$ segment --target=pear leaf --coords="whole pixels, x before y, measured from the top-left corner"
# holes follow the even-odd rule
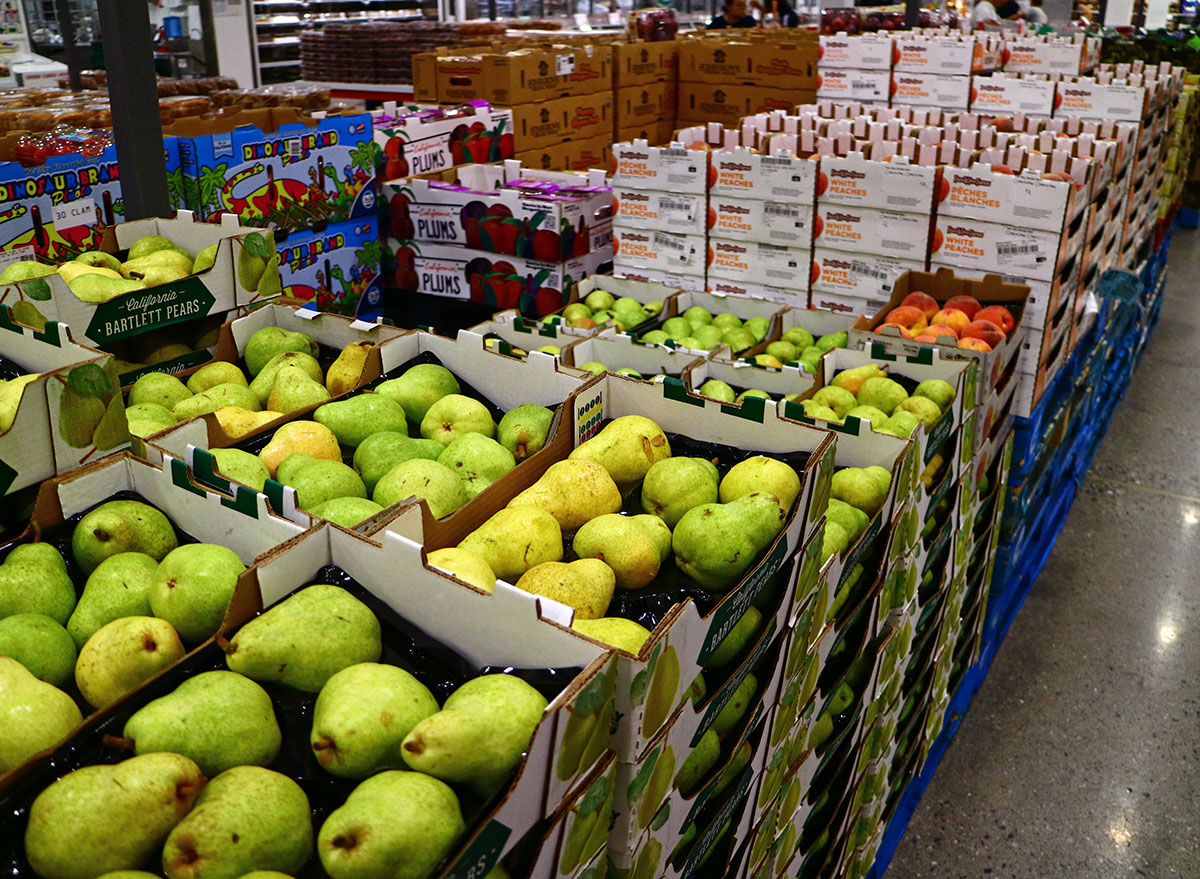
[[[248,251],[253,255],[265,261],[271,258],[274,254],[273,249],[269,246],[265,237],[260,233],[248,233],[243,240],[243,248]]]
[[[627,793],[627,800],[631,803],[639,801],[652,776],[654,766],[659,758],[660,751],[655,749],[649,756],[629,786]]]
[[[113,384],[107,373],[97,364],[91,363],[81,365],[72,370],[67,377],[67,385],[78,394],[95,397],[106,397],[113,393]]]
[[[607,798],[609,785],[609,780],[607,776],[601,776],[581,799],[578,811],[580,815],[589,814],[601,807]]]
[[[665,824],[669,817],[670,813],[670,808],[669,803],[665,803],[655,816],[651,824],[651,829],[655,831],[659,830]]]
[[[573,711],[585,715],[593,714],[603,706],[607,693],[607,681],[604,675],[598,675],[584,687],[577,697]]]

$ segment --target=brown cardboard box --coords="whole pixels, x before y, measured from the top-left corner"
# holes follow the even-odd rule
[[[741,84],[772,88],[776,90],[794,89],[815,90],[817,86],[817,44],[813,41],[750,40],[734,42],[698,39],[681,43],[679,62],[680,81],[721,84]]]
[[[612,131],[613,110],[611,92],[594,94],[513,106],[513,123],[516,153],[527,152],[567,141],[581,141],[609,135]]]
[[[613,47],[613,61],[614,83],[619,88],[661,81],[675,81],[679,67],[679,43],[672,41],[665,42],[644,42],[620,44]]]
[[[680,81],[677,117],[679,122],[701,122],[718,121],[726,125],[736,124],[743,116],[779,109],[789,110],[798,104],[815,102],[816,94],[814,89],[772,88],[726,84],[697,83],[688,81]]]
[[[485,100],[497,105],[509,105],[610,91],[612,81],[612,49],[606,46],[588,46],[583,48],[561,47],[521,50],[504,54],[455,55],[440,56],[435,59],[437,101]],[[427,70],[421,69],[421,79],[426,79]]]
[[[673,120],[660,120],[642,125],[636,124],[617,129],[613,143],[626,143],[636,140],[646,140],[649,145],[654,146],[666,145],[670,143],[676,126]]]
[[[677,102],[676,85],[675,81],[620,87],[614,94],[614,121],[617,129],[639,126],[651,126],[658,121],[674,122]]]
[[[603,168],[607,170],[611,168],[611,137],[606,134],[592,139],[555,144],[542,148],[516,153],[515,157],[528,167],[544,170],[567,171],[586,170],[590,168]]]

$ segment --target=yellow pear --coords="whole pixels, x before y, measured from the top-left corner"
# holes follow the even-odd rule
[[[62,264],[58,269],[58,274],[69,284],[76,277],[86,274],[95,274],[120,280],[123,276],[118,272],[108,268],[89,265],[72,261]]]
[[[227,406],[216,409],[214,413],[223,431],[230,437],[240,437],[252,432],[261,426],[283,416],[283,413],[268,410],[262,411],[252,411],[238,406]]]
[[[328,391],[335,397],[357,387],[369,354],[373,346],[373,342],[355,342],[344,347],[338,357],[328,369],[325,379]]]
[[[21,375],[0,385],[0,433],[5,433],[11,428],[18,410],[26,385],[38,378],[40,373]]]
[[[292,453],[304,453],[321,460],[342,461],[341,450],[336,437],[330,429],[315,421],[299,420],[282,425],[275,433],[268,444],[258,454],[273,479],[281,463]]]

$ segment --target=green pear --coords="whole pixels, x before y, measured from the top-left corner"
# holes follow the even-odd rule
[[[886,368],[874,363],[869,363],[850,369],[843,370],[836,375],[830,383],[831,386],[844,389],[857,397],[861,388],[866,381],[873,378],[886,378]],[[858,402],[866,404],[866,401],[860,400]]]
[[[217,361],[202,366],[191,375],[186,383],[187,389],[196,395],[216,385],[223,384],[236,384],[248,387],[248,382],[244,374],[235,364],[223,361]]]
[[[117,870],[104,873],[96,879],[159,879],[158,875],[144,871],[136,870]]]
[[[712,325],[717,327],[723,330],[728,329],[741,328],[743,321],[731,312],[725,312],[717,315],[712,319]]]
[[[582,559],[598,559],[612,569],[617,587],[623,589],[640,589],[652,582],[659,572],[661,559],[658,543],[647,529],[633,517],[616,514],[604,514],[589,521],[578,530],[573,541],[573,551]]]
[[[942,416],[942,410],[934,400],[923,396],[912,396],[900,401],[893,412],[900,411],[908,411],[924,421],[927,429],[932,429]]]
[[[505,674],[488,674],[467,681],[447,698],[441,710],[419,722],[404,739],[402,753],[409,767],[449,783],[465,785],[484,797],[490,797],[504,785],[519,765],[548,704],[546,699],[534,687],[517,677]]]
[[[151,617],[132,616],[118,619],[105,625],[92,635],[80,650],[75,669],[75,682],[84,699],[96,709],[105,708],[183,658],[186,651],[176,631],[168,621]]]
[[[731,403],[735,400],[736,394],[730,385],[721,380],[713,379],[709,379],[702,384],[698,389],[698,393],[704,396],[724,402]]]
[[[82,253],[75,257],[74,261],[87,265],[107,268],[118,272],[122,264],[114,255],[105,252],[89,250]]]
[[[458,546],[475,553],[485,560],[498,578],[514,584],[529,569],[542,562],[559,561],[563,558],[563,546],[561,529],[554,517],[541,509],[529,506],[510,506],[497,512],[462,540]]]
[[[303,469],[320,460],[325,460],[303,452],[293,452],[286,457],[279,466],[274,477],[278,481],[286,485],[292,485],[297,474]]]
[[[826,522],[821,553],[819,557],[819,562],[822,567],[830,557],[844,553],[852,544],[854,540],[841,524],[832,520]],[[835,600],[831,616],[841,604]]]
[[[458,380],[448,369],[436,364],[418,364],[405,371],[400,377],[383,382],[375,388],[375,392],[391,398],[402,405],[409,420],[415,424],[421,424],[430,408],[439,400],[446,396],[459,394],[461,390]]]
[[[569,563],[552,561],[535,565],[523,574],[515,584],[517,588],[558,601],[574,608],[576,618],[595,619],[603,616],[611,601],[615,585],[614,571],[602,561],[594,558],[582,558]]]
[[[665,564],[672,556],[672,531],[660,517],[648,514],[642,514],[629,517],[636,523],[646,530],[659,552],[660,564]]]
[[[835,522],[845,531],[851,542],[855,541],[866,529],[870,522],[870,517],[863,511],[837,498],[830,497],[826,517],[829,522]]]
[[[746,652],[763,627],[764,619],[762,612],[752,605],[742,614],[706,660],[701,662],[701,666],[706,669],[715,669],[724,668],[733,664]]]
[[[136,380],[130,389],[127,402],[129,406],[145,403],[157,404],[171,411],[175,405],[194,395],[176,376],[161,372],[151,372],[143,375]]]
[[[290,351],[296,351],[308,354],[315,358],[319,356],[319,346],[313,338],[303,333],[289,331],[279,327],[269,326],[256,331],[247,341],[243,354],[250,377],[256,377],[266,364],[276,355]]]
[[[539,451],[545,444],[554,416],[553,410],[534,404],[523,404],[507,412],[501,419],[497,427],[497,438],[501,444],[512,453],[518,462]]]
[[[874,377],[866,380],[861,385],[857,395],[859,404],[873,407],[890,416],[897,406],[909,397],[904,387],[894,380],[884,377]]]
[[[685,797],[697,790],[702,782],[719,761],[720,755],[720,744],[717,732],[710,728],[702,736],[681,766],[675,777],[675,785]]]
[[[4,718],[3,727],[0,731],[0,775],[20,765],[33,755],[58,743],[83,721],[77,704],[66,693],[39,679],[15,658],[0,654],[0,717]]]
[[[239,407],[251,411],[259,411],[261,407],[253,393],[246,386],[233,383],[224,383],[216,385],[177,403],[172,410],[173,416],[180,421],[199,416],[206,413],[214,412],[218,409],[229,406]]]
[[[158,561],[143,552],[122,552],[104,559],[89,576],[76,606],[65,627],[79,649],[99,628],[115,620],[130,616],[152,616],[148,593],[157,573]]]
[[[692,334],[700,343],[701,347],[707,350],[722,344],[724,333],[720,328],[712,325],[703,325],[694,328]]]
[[[862,405],[856,405],[846,412],[847,418],[852,416],[869,422],[872,428],[876,430],[887,422],[889,416],[883,412],[872,406]]]
[[[29,260],[20,260],[13,262],[6,266],[0,274],[0,284],[8,284],[48,276],[56,273],[56,266]]]
[[[173,242],[169,238],[159,235],[148,235],[140,238],[132,244],[128,251],[127,260],[142,258],[161,251],[175,251],[183,254],[187,254],[186,250]]]
[[[99,304],[106,302],[125,294],[146,288],[143,281],[135,279],[112,278],[99,274],[102,269],[94,269],[86,273],[78,275],[67,282],[70,290],[80,301]]]
[[[457,546],[429,551],[427,555],[428,564],[452,575],[463,581],[490,593],[494,591],[496,576],[487,561],[472,551]]]
[[[813,336],[808,331],[801,327],[793,327],[783,332],[781,336],[781,340],[790,343],[796,348],[798,352],[802,352],[807,348],[816,346]]]
[[[669,335],[662,330],[652,330],[641,335],[638,341],[644,344],[652,344],[657,345],[667,341],[670,339]]]
[[[814,419],[822,419],[838,423],[844,421],[834,411],[827,406],[818,403],[811,399],[800,401],[806,417]]]
[[[735,353],[739,353],[747,349],[754,347],[759,341],[752,330],[744,327],[726,331],[723,336],[722,343],[729,346]]]
[[[383,511],[383,506],[365,498],[340,497],[328,500],[306,511],[313,516],[327,520],[351,531],[359,524]]]
[[[408,437],[405,431],[384,431],[370,435],[356,447],[353,457],[353,466],[359,472],[368,495],[373,495],[378,482],[395,466],[413,458],[422,458],[436,461],[446,447],[437,441]]]
[[[359,475],[349,466],[339,461],[315,460],[295,471],[294,475],[286,473],[282,464],[280,481],[296,489],[297,504],[301,509],[310,510],[336,498],[366,498],[365,488]]]
[[[756,316],[748,319],[744,322],[743,327],[753,333],[756,343],[761,342],[766,338],[770,328],[770,318],[760,316]]]
[[[378,481],[372,499],[385,508],[414,497],[425,500],[433,517],[439,518],[452,514],[469,502],[471,496],[465,483],[457,473],[440,463],[423,458],[412,458],[395,466]]]
[[[553,515],[563,533],[573,532],[595,517],[620,510],[622,503],[621,493],[605,468],[599,464],[588,460],[564,460],[552,464],[535,483],[521,492],[509,502],[508,507],[531,506]]]
[[[913,396],[928,398],[938,405],[940,410],[945,411],[954,400],[956,396],[956,391],[953,385],[941,379],[929,379],[921,382],[913,392]]]
[[[459,394],[449,394],[438,400],[430,406],[421,422],[420,431],[422,436],[448,445],[454,440],[467,433],[478,433],[490,438],[495,436],[496,426],[489,411],[481,402]]]
[[[360,783],[341,806],[330,813],[318,832],[317,852],[325,872],[332,879],[369,879],[373,877],[431,877],[466,829],[457,796],[448,785],[423,773],[392,770],[378,774]]]
[[[400,748],[406,736],[418,723],[439,710],[437,701],[427,688],[408,672],[395,666],[369,662],[353,665],[334,674],[320,691],[314,707],[310,744],[318,763],[328,772],[342,778],[364,778],[385,769],[406,768]]]
[[[196,645],[210,637],[218,630],[235,592],[239,576],[245,571],[245,566],[233,551],[222,545],[195,543],[181,546],[171,551],[160,563],[149,591],[149,601],[154,615],[172,624],[185,644]]]
[[[197,254],[193,263],[191,273],[196,274],[206,271],[215,264],[219,243],[203,247]]]
[[[858,403],[854,394],[844,388],[835,386],[825,386],[818,390],[811,399],[815,402],[833,409],[839,418],[844,418],[845,414]]]
[[[324,404],[314,411],[313,419],[331,429],[342,445],[355,447],[371,435],[380,432],[408,432],[405,411],[401,405],[389,397],[372,393],[362,393],[350,398]]]
[[[262,491],[270,474],[258,456],[237,448],[213,449],[212,452],[217,468],[222,475],[248,486],[258,491]]]
[[[593,375],[601,375],[608,371],[608,367],[601,363],[593,361],[578,365],[576,368]]]
[[[277,372],[268,397],[267,406],[268,410],[289,414],[324,402],[330,399],[331,395],[324,385],[312,379],[302,367],[291,365],[282,365]],[[257,404],[257,399],[252,392],[248,392]]]
[[[239,765],[267,766],[279,753],[282,737],[270,696],[255,681],[229,671],[217,670],[200,673],[184,681],[170,693],[149,702],[130,716],[124,727],[123,736],[132,741],[137,754],[165,751],[183,755],[195,761],[205,775],[211,777]]]
[[[712,462],[702,458],[672,457],[656,461],[647,471],[641,489],[641,507],[648,513],[659,517],[672,529],[681,517],[691,508],[702,504],[717,502],[719,474]]]
[[[792,342],[781,339],[770,343],[766,347],[766,353],[785,363],[796,360],[799,356],[800,350]]]
[[[477,433],[467,433],[449,443],[438,459],[439,463],[456,473],[463,481],[470,497],[475,497],[514,468],[517,464],[513,453],[497,441]]]
[[[242,627],[230,641],[226,659],[229,668],[261,683],[279,683],[307,692],[319,692],[329,678],[342,669],[360,662],[377,662],[382,651],[379,621],[367,606],[339,586],[316,584],[302,589],[265,611]]]
[[[701,306],[691,306],[684,311],[681,316],[691,324],[707,325],[713,323],[713,315]]]
[[[0,566],[0,619],[17,614],[41,614],[49,617],[59,624],[65,624],[74,609],[76,601],[75,589],[68,574],[64,560],[55,547],[48,543],[24,543],[13,548]]]
[[[725,475],[720,484],[719,497],[721,503],[727,504],[739,498],[757,491],[774,495],[783,509],[789,511],[800,491],[801,485],[800,478],[790,465],[769,457],[758,455],[743,460],[733,466]]]
[[[72,676],[77,652],[75,642],[63,627],[53,619],[41,614],[14,614],[0,620],[0,655],[6,655],[18,661],[36,677],[56,687],[62,687]]]
[[[653,463],[671,456],[670,445],[664,432],[651,420],[642,416],[631,415],[618,417],[610,422],[595,436],[575,448],[568,457],[574,460],[591,460],[605,467],[616,484],[623,491],[642,480]]]
[[[617,300],[607,291],[598,289],[592,291],[584,298],[583,303],[592,311],[613,309]],[[640,304],[635,300],[633,300],[634,304]]]
[[[24,839],[26,857],[37,876],[67,879],[89,879],[109,871],[136,869],[155,857],[172,829],[189,813],[206,780],[194,762],[183,756],[164,752],[136,756],[116,764],[87,766],[66,774],[43,790],[31,805]]]
[[[677,339],[685,337],[691,333],[691,324],[682,315],[665,319],[661,328],[671,339]]]
[[[855,507],[872,517],[879,511],[886,499],[890,485],[890,476],[888,483],[881,486],[881,481],[862,468],[848,467],[834,472],[831,483],[831,496]]]
[[[591,639],[620,649],[637,656],[646,640],[650,637],[651,632],[636,622],[620,618],[612,618],[582,619],[576,616],[572,623],[572,628]]]
[[[904,439],[909,438],[916,427],[921,423],[921,419],[913,413],[903,409],[897,409],[876,431]]]
[[[723,590],[733,586],[753,565],[782,529],[786,514],[774,495],[756,492],[738,498],[727,504],[705,504],[689,510],[680,520],[673,533],[673,549],[678,567],[701,586],[711,590]]]
[[[815,345],[824,352],[837,348],[846,348],[848,345],[848,331],[843,330],[834,333],[823,335],[816,340]]]
[[[264,407],[267,406],[274,383],[280,369],[285,366],[298,366],[314,381],[324,383],[324,377],[320,364],[311,354],[299,351],[288,351],[273,356],[254,377],[249,386]]]
[[[733,729],[744,717],[754,701],[758,686],[757,680],[753,674],[748,674],[737,687],[732,695],[713,720],[711,730],[721,736]]]
[[[161,405],[150,403],[144,403],[126,407],[126,417],[130,435],[144,438],[167,428],[175,424],[176,420],[171,411]]]
[[[172,250],[164,250],[145,256],[128,259],[121,265],[120,273],[124,278],[141,280],[148,286],[177,280],[190,274],[194,260],[188,255]],[[160,276],[165,281],[159,281]]]
[[[283,774],[257,766],[239,766],[228,769],[209,781],[191,811],[171,831],[163,848],[162,865],[168,879],[199,879],[203,877],[237,877],[250,870],[298,871],[309,860],[313,845],[313,831],[308,798],[297,783]]]

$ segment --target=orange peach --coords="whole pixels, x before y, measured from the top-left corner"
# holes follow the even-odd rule
[[[958,341],[957,348],[981,351],[989,351],[994,350],[987,343],[977,338],[963,338]]]
[[[1011,167],[1006,164],[997,163],[991,165],[991,171],[994,173],[1010,175],[1015,175],[1016,173]]]
[[[964,328],[970,324],[971,319],[964,311],[954,308],[943,307],[930,321],[930,325],[940,325],[950,328],[957,336],[961,335]]]
[[[879,325],[875,332],[887,335],[884,331],[884,328],[893,328],[897,330],[900,336],[906,339],[914,339],[913,333],[906,327],[896,323],[887,322]]]
[[[925,329],[928,325],[928,318],[922,309],[908,305],[901,305],[889,311],[885,317],[885,322],[905,327],[915,334]]]
[[[940,324],[931,324],[917,336],[919,340],[926,341],[936,341],[941,337],[948,337],[953,341],[958,339],[958,332],[952,327]],[[922,336],[930,337],[927,339],[921,339]]]
[[[1015,327],[1015,320],[1009,310],[1002,306],[995,305],[982,308],[974,315],[973,320],[978,321],[989,321],[997,325],[1006,336],[1012,332]]]
[[[937,301],[927,294],[919,291],[914,291],[906,296],[901,302],[901,306],[906,306],[916,308],[922,311],[925,315],[927,320],[932,318],[940,309]]]
[[[1008,116],[997,116],[992,118],[991,123],[997,132],[1011,132],[1015,129],[1012,118]]]
[[[990,349],[994,349],[1005,341],[1005,335],[999,326],[987,320],[975,320],[960,333],[960,339],[971,338],[979,339],[987,344]]]
[[[977,299],[968,295],[960,295],[949,298],[943,305],[943,309],[956,309],[966,314],[969,320],[973,319],[976,312],[980,310],[981,306]]]

